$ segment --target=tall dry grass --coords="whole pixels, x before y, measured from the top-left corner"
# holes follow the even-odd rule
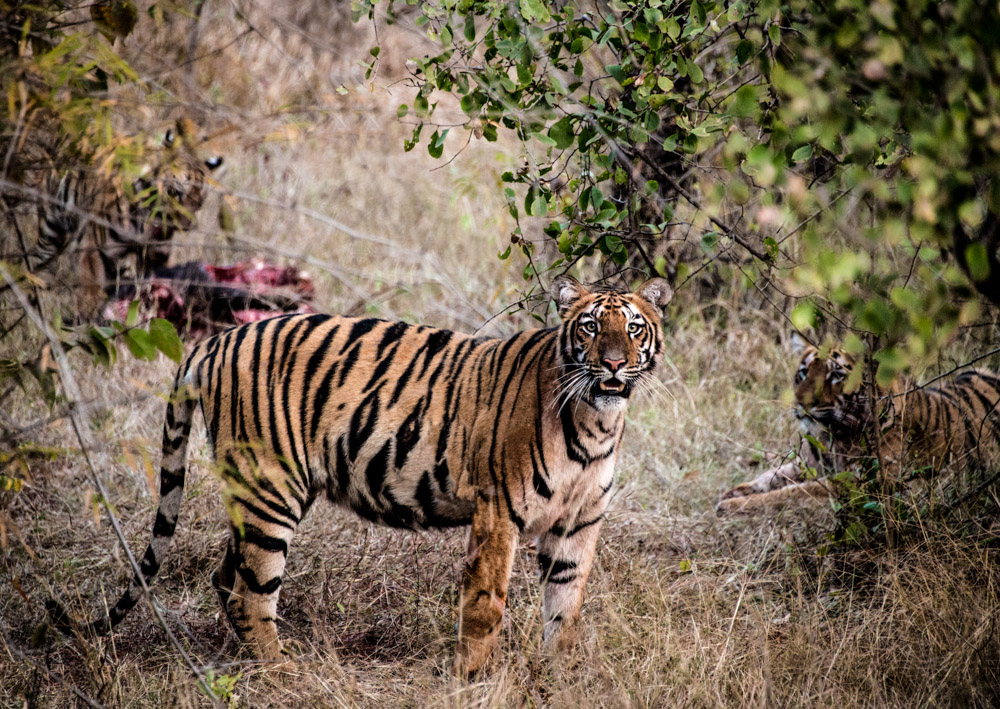
[[[577,651],[552,661],[540,654],[539,595],[533,551],[525,546],[516,559],[503,642],[487,671],[468,683],[448,675],[465,532],[415,534],[376,528],[321,502],[303,524],[292,547],[280,607],[280,631],[297,658],[279,668],[261,668],[241,656],[207,582],[225,541],[226,521],[202,432],[197,433],[178,533],[153,593],[171,629],[228,706],[660,707],[665,706],[994,706],[1000,703],[1000,574],[996,546],[979,546],[941,530],[891,549],[816,555],[833,518],[823,507],[787,509],[768,519],[717,519],[712,508],[718,493],[795,444],[786,391],[792,368],[780,315],[735,296],[697,303],[681,291],[669,317],[662,392],[632,403],[615,493],[588,588],[582,638]],[[197,112],[227,157],[220,188],[236,205],[237,230],[223,234],[212,217],[221,194],[202,212],[198,229],[182,237],[177,258],[238,259],[254,254],[301,265],[316,278],[318,307],[333,312],[364,312],[461,329],[507,333],[534,324],[523,312],[489,319],[519,297],[521,263],[495,259],[512,227],[497,186],[500,172],[516,162],[518,146],[474,141],[449,165],[399,147],[409,131],[394,118],[407,56],[421,52],[421,35],[406,25],[379,28],[383,62],[371,86],[356,63],[376,40],[367,25],[349,25],[342,5],[208,2],[191,43],[194,19],[142,25],[129,51],[170,104],[129,118],[149,125],[181,110]],[[87,405],[80,410],[94,444],[84,457],[65,418],[30,430],[30,440],[72,451],[51,461],[32,460],[25,490],[0,494],[3,575],[0,584],[0,706],[207,706],[211,704],[148,608],[141,604],[109,639],[36,641],[45,599],[54,594],[79,618],[114,600],[127,581],[127,564],[104,515],[97,515],[87,458],[107,485],[111,504],[134,550],[146,545],[156,505],[143,457],[156,461],[163,401],[173,366],[124,360],[107,372],[76,355],[72,366]],[[49,418],[31,390],[13,396],[3,422],[22,427]]]

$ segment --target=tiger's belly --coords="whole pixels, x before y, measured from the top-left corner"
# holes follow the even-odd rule
[[[339,436],[323,438],[317,479],[323,478],[325,491],[332,502],[350,509],[366,520],[396,528],[419,530],[446,528],[471,524],[478,494],[495,501],[498,512],[510,516],[522,535],[533,538],[557,526],[572,526],[582,511],[590,509],[611,490],[615,460],[614,455],[586,467],[568,460],[561,460],[547,470],[546,480],[532,479],[530,461],[521,467],[508,460],[498,467],[496,484],[489,475],[482,476],[477,486],[467,469],[476,463],[467,461],[449,466],[447,456],[439,460],[433,446],[421,440],[412,445],[397,436],[374,436],[352,448],[349,434]]]

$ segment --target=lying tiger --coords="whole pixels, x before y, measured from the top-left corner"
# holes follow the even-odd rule
[[[220,157],[201,158],[198,154],[195,126],[189,119],[176,121],[176,132],[168,130],[161,146],[153,148],[154,162],[145,168],[129,190],[122,189],[110,178],[83,169],[64,171],[46,169],[43,174],[28,174],[26,181],[49,198],[40,200],[38,240],[25,257],[26,269],[51,281],[58,275],[60,262],[68,262],[73,270],[66,278],[76,289],[76,308],[79,315],[88,318],[95,316],[103,303],[123,284],[133,284],[167,265],[175,233],[191,228],[195,215],[205,202],[208,174],[223,164]]]
[[[715,507],[719,513],[759,511],[793,499],[829,497],[835,491],[829,479],[807,479],[814,471],[830,473],[854,468],[878,460],[883,481],[900,482],[908,470],[930,472],[983,470],[1000,462],[1000,375],[984,370],[967,371],[940,385],[917,388],[908,377],[900,377],[887,389],[878,391],[874,402],[865,383],[849,393],[844,386],[854,366],[854,358],[837,348],[824,357],[816,347],[802,343],[800,363],[794,378],[795,414],[805,435],[797,459],[778,466],[726,492]]]
[[[543,592],[543,643],[551,650],[571,644],[611,489],[629,395],[648,378],[661,358],[663,309],[673,294],[664,279],[651,279],[631,294],[604,287],[590,291],[569,276],[560,276],[551,287],[562,323],[557,327],[526,331],[506,339],[483,338],[401,322],[316,315],[283,316],[231,329],[201,342],[180,367],[165,418],[159,507],[140,573],[110,612],[88,627],[101,633],[118,623],[143,595],[142,584],[157,574],[175,530],[183,494],[188,440],[195,408],[203,411],[231,510],[231,538],[212,582],[233,629],[256,656],[274,660],[283,654],[276,628],[278,595],[293,533],[320,494],[373,522],[415,530],[471,525],[459,610],[456,671],[463,674],[480,669],[496,643],[507,601],[508,582],[519,538],[536,539]],[[54,601],[49,609],[59,627],[69,622]]]

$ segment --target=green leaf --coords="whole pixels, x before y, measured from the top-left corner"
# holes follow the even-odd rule
[[[138,318],[138,313],[140,302],[137,298],[131,302],[125,320],[125,326],[129,328],[135,326]]]
[[[793,153],[791,158],[793,163],[800,163],[809,160],[812,156],[812,144],[807,144],[796,149]]]
[[[551,20],[551,15],[543,0],[520,0],[519,7],[522,17],[529,23],[535,22],[546,23]]]
[[[986,246],[980,242],[976,242],[969,245],[965,251],[965,258],[969,273],[973,281],[986,281],[990,276],[990,270]]]
[[[548,136],[542,133],[535,132],[531,134],[537,140],[547,146],[552,147],[556,147],[557,145],[556,141]]]
[[[151,361],[156,357],[156,348],[153,343],[149,333],[141,329],[130,329],[124,333],[124,338],[129,349],[133,356],[139,359]]]
[[[397,118],[401,118],[405,117],[408,113],[409,109],[408,105],[404,103],[400,105],[397,109]]]
[[[555,147],[561,150],[568,148],[572,145],[576,138],[571,120],[569,116],[565,116],[550,127],[548,131],[548,136],[553,140]]]
[[[464,36],[467,42],[474,42],[476,33],[475,26],[475,13],[470,10],[466,16],[464,27]]]
[[[609,206],[600,210],[594,217],[593,220],[598,223],[603,223],[608,226],[618,213],[617,209],[613,206]]]
[[[446,137],[450,130],[451,129],[446,129],[442,132],[435,131],[431,136],[427,149],[430,156],[436,159],[442,156]]]
[[[535,216],[546,216],[548,209],[548,205],[544,193],[539,191],[536,195],[530,206],[529,214]]]
[[[477,91],[462,96],[460,103],[461,110],[466,114],[474,117],[478,115],[485,102],[486,98]]]
[[[775,47],[780,46],[781,42],[781,35],[780,28],[778,24],[772,22],[768,29],[768,36],[771,42]]]
[[[702,69],[692,60],[688,62],[688,74],[692,81],[697,84],[700,83],[704,80],[704,75]]]
[[[742,117],[751,117],[755,116],[758,110],[758,104],[757,91],[756,87],[750,85],[746,85],[739,88],[735,93],[730,111],[732,115]]]
[[[598,187],[594,186],[590,191],[590,200],[593,207],[595,211],[599,210],[604,200],[603,195],[601,191]]]
[[[745,63],[753,53],[755,48],[753,42],[744,38],[737,44],[736,51],[736,57],[739,64]]]
[[[149,334],[152,344],[167,357],[179,363],[183,356],[183,345],[178,335],[175,327],[170,321],[160,318],[154,318],[149,325]]]
[[[805,331],[809,329],[814,325],[816,310],[812,302],[808,300],[804,300],[795,306],[789,316],[792,323],[795,328],[800,331]]]

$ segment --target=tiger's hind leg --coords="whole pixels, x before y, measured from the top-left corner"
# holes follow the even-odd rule
[[[228,506],[233,523],[225,557],[211,579],[229,620],[237,635],[255,657],[271,660],[281,659],[284,655],[277,631],[277,605],[290,542],[307,505],[308,495],[300,496],[291,492],[295,485],[288,474],[276,465],[272,467],[253,466],[253,470],[235,471],[231,456],[223,473],[233,484],[229,489],[230,498]]]

